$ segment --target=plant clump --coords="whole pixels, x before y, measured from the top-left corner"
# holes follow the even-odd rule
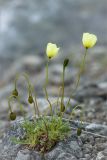
[[[69,136],[70,132],[71,131],[70,126],[68,122],[64,122],[61,117],[55,116],[51,117],[53,118],[47,117],[41,118],[31,121],[27,120],[22,123],[21,126],[25,131],[26,132],[25,136],[23,140],[18,140],[14,139],[12,140],[16,143],[27,145],[29,149],[36,149],[36,150],[41,152],[44,153],[50,150],[51,150],[52,147],[55,146],[56,143],[62,140],[63,140]]]
[[[45,97],[49,105],[51,116],[41,115],[40,111],[39,110],[38,102],[36,96],[35,90],[31,83],[27,74],[26,73],[18,74],[16,77],[14,84],[14,88],[9,98],[8,99],[8,103],[10,114],[9,116],[10,120],[14,120],[17,119],[16,114],[13,110],[11,103],[12,100],[16,100],[20,104],[20,108],[22,113],[24,117],[24,121],[22,122],[21,126],[25,131],[25,137],[22,139],[18,140],[14,137],[13,136],[14,142],[19,143],[25,145],[30,149],[37,149],[35,150],[42,152],[40,153],[44,153],[51,150],[58,142],[66,139],[72,132],[71,133],[71,128],[69,122],[69,120],[73,115],[74,114],[74,110],[81,107],[80,105],[75,106],[72,110],[70,116],[68,120],[64,120],[63,116],[69,106],[70,100],[74,95],[79,85],[81,75],[84,68],[87,54],[87,50],[95,45],[97,38],[95,35],[88,33],[84,33],[82,39],[83,45],[85,49],[78,73],[77,78],[75,82],[74,89],[71,94],[66,104],[64,102],[65,86],[64,82],[66,69],[69,64],[69,58],[67,58],[63,61],[62,74],[62,84],[59,88],[59,95],[57,99],[54,103],[58,104],[57,105],[56,112],[57,113],[53,112],[53,104],[50,100],[47,89],[48,83],[48,74],[49,64],[54,57],[56,57],[59,52],[60,48],[55,44],[51,43],[48,43],[46,49],[47,60],[46,67],[46,75],[43,89],[45,94]],[[31,121],[27,119],[24,113],[24,109],[20,101],[20,94],[17,87],[17,82],[21,75],[22,76],[24,77],[27,83],[28,95],[28,103],[34,107],[34,119]],[[82,132],[82,127],[83,107],[81,110],[80,118],[81,124],[77,129],[77,136],[80,136]]]

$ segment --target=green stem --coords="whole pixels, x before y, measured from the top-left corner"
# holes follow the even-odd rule
[[[64,83],[65,71],[65,67],[63,67],[62,78],[62,91],[61,104],[65,103],[64,102]]]
[[[61,94],[62,90],[62,87],[59,87],[58,96],[57,100],[57,104],[55,112],[57,114],[59,112],[58,107],[60,104],[60,112],[61,110],[61,102],[59,102],[59,98],[62,96],[59,96],[63,94]]]
[[[78,105],[74,107],[70,115],[69,120],[70,120],[73,113],[78,107],[82,107],[83,106]],[[80,127],[82,127],[83,120],[82,120],[84,109],[83,111],[83,107],[81,111],[80,120],[81,124]]]
[[[33,102],[34,106],[35,118],[37,114],[36,113],[36,105],[34,100]]]
[[[58,105],[59,102],[60,94],[62,91],[62,87],[59,87],[58,95],[57,102],[57,108],[59,104]]]
[[[31,85],[27,74],[25,73],[21,73],[23,74],[17,74],[17,76],[16,76],[14,84],[15,84],[15,90],[17,87],[17,82],[21,75],[22,76],[26,79],[26,80],[28,84],[28,91],[30,95],[31,89]]]
[[[85,52],[86,53],[84,53],[82,61],[80,65],[80,69],[78,75],[76,85],[72,94],[68,100],[66,107],[66,110],[69,105],[71,98],[73,98],[74,95],[77,90],[77,89],[79,85],[81,74],[85,66],[85,63],[87,52],[88,49],[86,47]]]
[[[47,88],[48,82],[48,70],[49,66],[47,61],[46,68],[46,74],[45,85]]]
[[[34,104],[35,110],[38,109],[37,110],[38,118],[40,115],[38,104],[37,99],[35,94],[34,100]],[[35,111],[35,112],[36,112],[36,111]]]
[[[25,73],[21,73],[23,74],[19,74],[16,76],[15,83],[15,89],[17,86],[17,82],[20,77],[21,76],[22,76],[26,79],[28,86],[28,92],[31,97],[33,92],[32,86],[30,82],[27,74]],[[34,105],[34,109],[35,115],[36,117],[36,110],[37,108],[38,115],[39,117],[39,111],[37,102],[36,98],[36,94],[35,96]]]
[[[30,91],[31,97],[33,93],[34,95],[34,100],[33,104],[34,102],[34,107],[35,115],[36,117],[36,110],[39,118],[40,115],[39,108],[36,95],[34,91],[34,87],[33,85],[31,89],[30,87]]]
[[[80,69],[78,74],[77,83],[76,81],[76,86],[73,93],[75,93],[79,85],[81,75],[85,66],[85,61],[87,53],[87,49],[86,48],[85,53],[83,57],[82,64],[81,62]]]
[[[12,112],[12,109],[10,103],[12,100],[12,99],[16,100],[16,98],[20,106],[20,110],[22,113],[25,121],[25,116],[23,107],[21,107],[21,105],[19,97],[14,98],[14,96],[10,96],[8,99],[8,104],[10,112]]]
[[[44,123],[46,131],[47,137],[48,140],[48,127],[44,119],[42,119]]]
[[[23,106],[20,102],[19,96],[18,98],[17,96],[16,99],[17,99],[20,106],[20,111],[22,112],[24,119],[25,121],[26,119],[24,111]]]
[[[11,113],[12,111],[12,109],[10,104],[11,98],[12,97],[11,95],[8,99],[8,106]]]
[[[53,114],[52,109],[52,105],[49,99],[47,90],[48,80],[48,63],[47,61],[46,68],[46,78],[44,88],[46,100],[47,100],[50,106],[51,114],[52,116]]]
[[[83,119],[83,111],[84,113],[83,109],[80,116],[80,121],[81,123],[80,128],[82,128],[83,121],[82,117]]]
[[[52,116],[53,114],[52,109],[52,105],[48,97],[48,95],[46,87],[44,87],[45,95],[47,101],[48,101],[50,107],[51,113]]]

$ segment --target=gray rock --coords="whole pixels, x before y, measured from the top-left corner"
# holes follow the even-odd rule
[[[92,99],[95,98],[93,99],[99,98],[103,98],[101,99],[106,100],[107,90],[102,89],[104,88],[101,89],[101,87],[99,87],[97,83],[89,83],[91,84],[86,84],[88,85],[81,86],[76,95],[76,99],[80,101],[82,101],[86,99]]]
[[[18,139],[23,138],[25,134],[25,131],[21,128],[20,124],[23,122],[23,118],[21,121],[21,119],[14,122],[12,122],[11,127],[7,133],[5,134],[3,139],[0,144],[0,160],[36,160],[44,160],[42,159],[49,160],[70,160],[68,159],[75,160],[79,159],[82,160],[87,160],[91,159],[102,160],[101,158],[106,158],[103,160],[106,160],[107,155],[106,150],[107,142],[107,138],[100,135],[95,135],[91,133],[85,132],[83,131],[82,135],[79,137],[77,137],[76,133],[76,129],[72,129],[71,136],[64,141],[57,143],[52,150],[44,155],[44,157],[39,153],[35,150],[31,150],[27,149],[22,145],[16,144],[13,142],[11,138],[15,136]],[[103,151],[99,152],[99,146],[95,144],[97,143],[98,144],[103,146],[102,150]],[[77,127],[73,121],[70,122],[71,126],[72,127],[78,128]],[[93,143],[92,144],[92,140],[95,140],[96,143]]]
[[[92,123],[93,124],[90,124],[86,126],[86,130],[89,131],[96,133],[102,134],[103,135],[107,135],[107,126],[105,125],[96,124]]]
[[[29,152],[31,151],[28,150],[21,150],[23,151],[19,151],[16,158],[14,159],[17,160],[30,160],[30,156]]]
[[[98,153],[96,159],[97,160],[106,160],[107,158],[107,151],[106,153],[103,151],[102,151]]]
[[[24,148],[20,150],[20,148],[23,148],[19,145],[15,145],[12,141],[11,138],[15,136],[16,137],[19,139],[23,137],[24,136],[24,132],[20,126],[21,121],[19,121],[15,123],[14,122],[12,128],[10,130],[5,136],[2,144],[1,144],[3,148],[2,149],[0,152],[0,158],[5,158],[5,160],[12,159],[10,158],[15,158],[15,160],[22,160],[20,159],[29,160],[31,157],[31,151],[29,150],[25,150]],[[76,157],[82,157],[82,151],[79,145],[78,144],[78,138],[73,138],[71,135],[71,138],[70,138],[64,142],[62,142],[58,143],[52,151],[48,153],[46,153],[45,158],[48,159],[64,159],[68,160],[68,158],[75,157],[75,160],[76,160]],[[35,153],[37,157],[38,154],[40,159],[41,156],[39,154],[34,151],[33,152],[32,157],[35,158]],[[13,146],[14,149],[12,149]],[[10,150],[11,147],[11,151]],[[16,151],[17,149],[17,153]]]

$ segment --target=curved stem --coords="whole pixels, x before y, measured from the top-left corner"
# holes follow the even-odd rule
[[[31,85],[27,74],[25,73],[21,73],[23,74],[17,74],[17,76],[16,76],[14,84],[15,84],[15,90],[17,87],[17,82],[20,77],[23,76],[26,80],[28,84],[28,89],[29,95],[31,90]]]
[[[37,112],[38,118],[40,115],[39,108],[37,100],[36,95],[34,91],[34,86],[32,86],[31,90],[30,88],[31,95],[31,97],[33,93],[34,95],[34,100],[33,104],[34,102],[34,107],[35,115],[36,117],[36,110]]]
[[[19,104],[20,105],[21,105],[19,97],[14,98],[14,96],[10,96],[8,99],[8,104],[10,112],[12,112],[12,109],[10,103],[12,99],[16,100],[16,98]],[[20,110],[22,113],[25,120],[25,118],[24,109],[20,106]]]
[[[8,99],[8,106],[11,113],[12,111],[12,109],[10,103],[11,102],[11,98],[13,98],[13,96],[10,96]]]
[[[69,120],[70,120],[73,113],[78,107],[82,107],[81,105],[76,105],[73,109],[70,115]],[[83,108],[82,108],[80,118],[81,125],[80,128],[82,126],[83,120],[82,122],[83,112]]]
[[[48,95],[46,87],[44,87],[45,95],[47,101],[48,101],[50,107],[51,113],[52,116],[53,114],[52,109],[52,105],[48,97]]]
[[[80,123],[81,121],[80,127],[82,128],[83,121],[82,117],[83,119],[83,114],[84,110],[82,110],[80,117]]]
[[[58,96],[57,100],[56,100],[52,103],[51,104],[52,105],[58,104],[57,105],[58,108],[59,102],[61,106],[61,103],[59,99],[60,98],[60,94],[62,90],[62,87],[59,87]],[[47,109],[46,110],[44,115],[47,115],[48,112]],[[49,106],[45,107],[48,108],[50,107],[50,105],[49,103]]]
[[[21,75],[22,76],[23,76],[27,82],[28,86],[28,92],[31,97],[33,93],[33,89],[28,77],[29,76],[25,73],[21,73],[23,74],[19,74],[16,76],[15,83],[15,89],[17,86],[17,82]],[[35,117],[36,115],[36,110],[37,108],[38,115],[39,117],[39,112],[38,105],[36,97],[36,96],[35,94],[35,99],[33,103],[34,103],[34,107]]]
[[[18,97],[15,98],[17,99],[20,106],[20,111],[22,112],[24,119],[25,121],[26,119],[24,111],[23,106],[20,102],[20,98]]]

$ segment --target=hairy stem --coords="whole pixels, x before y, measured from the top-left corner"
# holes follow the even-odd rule
[[[38,118],[40,115],[39,108],[36,96],[35,94],[34,100],[35,106],[35,110],[37,110]]]
[[[46,100],[47,100],[50,106],[51,114],[52,116],[53,114],[52,109],[52,105],[49,99],[47,90],[48,80],[48,63],[47,61],[46,68],[46,78],[44,88]]]
[[[72,111],[69,118],[70,119],[73,113],[77,108],[81,107],[81,105],[76,105],[72,110]]]
[[[27,85],[29,95],[32,96],[33,92],[33,89],[28,76],[26,73],[21,73],[23,74],[19,74],[16,76],[15,83],[15,90],[17,87],[17,82],[21,75],[22,76],[23,76],[27,82],[28,86]],[[34,102],[34,107],[35,117],[36,115],[36,110],[37,108],[38,117],[39,115],[39,109],[36,97],[36,94],[35,96],[33,104]]]
[[[36,105],[35,100],[33,102],[34,106],[35,118],[37,114],[36,113]]]
[[[62,79],[62,91],[61,104],[65,103],[64,102],[64,83],[65,71],[65,67],[63,66]]]
[[[8,105],[10,112],[12,112],[11,103],[10,105],[11,100],[11,96],[13,98],[11,95],[8,99]]]
[[[42,119],[44,123],[46,131],[47,137],[48,140],[48,128],[46,123],[44,119]]]
[[[17,74],[14,82],[15,86],[15,90],[17,87],[17,83],[18,79],[22,76],[26,79],[28,86],[28,92],[30,92],[31,85],[27,74],[25,73],[21,73],[23,74]]]
[[[77,90],[77,89],[79,85],[81,75],[83,70],[85,66],[85,62],[87,53],[87,47],[85,50],[85,53],[84,53],[82,61],[80,65],[80,69],[78,73],[77,78],[76,84],[74,90],[72,94],[68,100],[66,107],[66,110],[69,105],[71,98],[73,98],[74,95]]]
[[[45,95],[47,101],[48,101],[50,107],[51,113],[52,116],[53,114],[52,109],[52,105],[48,97],[48,95],[46,87],[44,87]]]
[[[77,79],[76,86],[73,92],[74,93],[75,93],[79,85],[81,75],[85,66],[85,62],[87,53],[87,49],[86,48],[85,53],[83,57],[82,64],[81,62],[80,68]]]
[[[60,95],[62,91],[62,87],[59,87],[58,95],[57,102],[57,107],[59,105],[59,101]]]
[[[22,113],[25,121],[25,116],[23,107],[21,105],[19,97],[13,98],[15,97],[11,95],[8,99],[8,104],[10,112],[12,112],[12,109],[10,103],[13,99],[18,101],[18,102],[20,106],[20,110]]]

